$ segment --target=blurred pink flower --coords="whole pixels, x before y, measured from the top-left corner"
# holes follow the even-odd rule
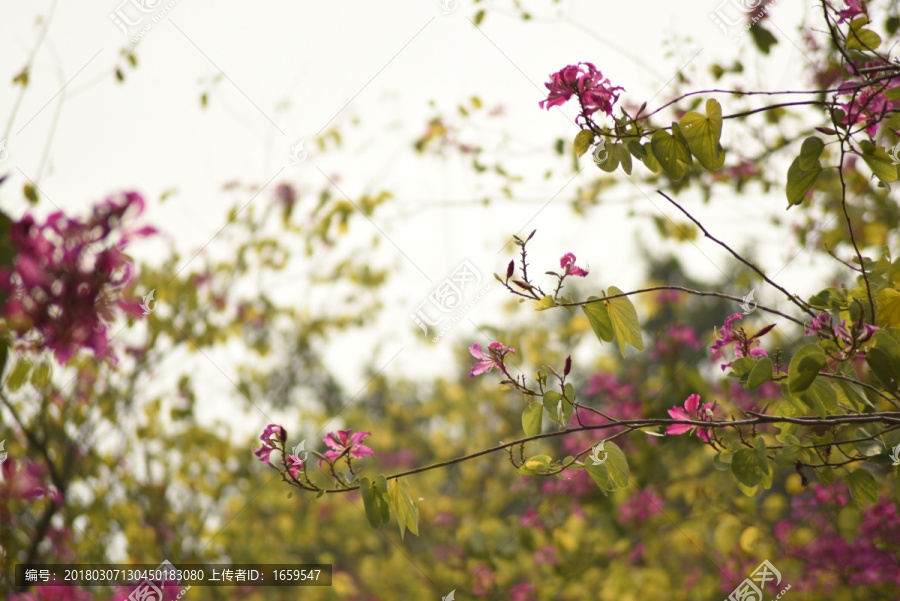
[[[534,565],[538,566],[543,565],[558,565],[559,562],[556,556],[556,550],[553,546],[545,545],[535,550],[534,555]]]
[[[536,589],[534,585],[526,582],[522,582],[517,584],[509,589],[510,601],[534,601]]]

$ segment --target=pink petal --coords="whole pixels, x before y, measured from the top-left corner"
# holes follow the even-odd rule
[[[672,424],[667,427],[666,432],[667,435],[676,435],[685,433],[690,431],[694,426],[683,424]]]
[[[692,415],[696,415],[698,411],[700,403],[700,395],[696,394],[691,394],[686,400],[684,404],[684,408]]]

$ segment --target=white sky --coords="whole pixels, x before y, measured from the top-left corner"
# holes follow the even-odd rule
[[[349,232],[361,244],[375,235],[385,236],[374,260],[398,269],[386,298],[393,304],[376,326],[338,341],[328,351],[351,396],[363,382],[357,369],[372,356],[371,343],[382,341],[378,356],[383,364],[400,352],[387,370],[439,373],[454,346],[481,339],[469,324],[460,325],[438,344],[425,343],[407,315],[465,258],[474,264],[489,283],[511,257],[508,250],[498,254],[512,232],[538,227],[531,263],[555,269],[560,254],[571,250],[593,270],[585,286],[632,288],[641,283],[636,234],[650,247],[664,248],[646,218],[625,221],[630,206],[611,202],[586,218],[574,216],[564,201],[597,173],[592,164],[572,181],[551,155],[553,139],[574,137],[573,108],[547,112],[538,108],[548,74],[572,62],[591,61],[636,103],[654,97],[689,60],[704,66],[738,57],[748,61],[748,86],[774,90],[796,87],[805,58],[783,37],[762,73],[749,37],[733,45],[709,19],[721,2],[523,2],[536,18],[526,23],[514,15],[511,1],[487,3],[489,14],[479,30],[470,22],[479,6],[463,0],[446,16],[437,1],[370,3],[286,1],[260,2],[169,0],[172,7],[137,44],[138,68],[125,67],[120,52],[128,43],[108,15],[119,7],[133,17],[137,10],[119,0],[58,4],[46,41],[35,58],[30,85],[11,127],[6,126],[19,90],[9,84],[33,48],[39,32],[35,17],[47,14],[48,0],[4,0],[0,37],[0,135],[7,135],[8,158],[0,167],[12,177],[0,189],[0,206],[15,216],[26,208],[20,192],[26,177],[35,178],[57,114],[60,110],[40,188],[54,205],[79,213],[115,189],[138,189],[151,201],[146,219],[171,235],[186,255],[208,243],[226,222],[225,213],[240,198],[220,191],[228,181],[271,185],[252,202],[267,203],[275,183],[289,180],[302,189],[318,190],[326,175],[340,174],[340,189],[354,200],[362,193],[391,189],[398,201],[375,215],[375,227],[359,219]],[[486,194],[462,158],[421,159],[410,146],[436,112],[453,115],[456,105],[475,95],[489,107],[502,104],[507,113],[488,128],[468,132],[472,140],[492,149],[506,136],[512,149],[507,164],[513,172],[542,173],[552,162],[556,173],[548,180],[532,178],[516,189],[519,200],[511,202],[492,192],[491,208],[469,205],[421,210],[427,203],[477,200]],[[791,256],[783,234],[764,227],[750,236],[746,224],[762,212],[783,214],[786,203],[781,189],[763,197],[717,198],[708,206],[687,194],[681,197],[718,235],[739,247],[755,240],[764,265],[775,273]],[[307,142],[308,159],[298,167],[290,163],[287,152],[298,140],[310,139],[331,122],[344,128],[346,147],[319,157]],[[731,273],[735,264],[708,241],[680,251],[694,275]],[[805,3],[780,2],[770,10],[777,28],[795,40]],[[468,315],[477,323],[494,323],[505,294],[497,285]],[[649,196],[630,207],[644,213],[676,214],[647,186],[640,187]],[[801,257],[778,277],[780,282],[802,283],[809,263]],[[286,278],[270,286],[301,305],[308,293]],[[236,395],[217,369],[207,364],[208,389]],[[132,254],[152,262],[164,246],[152,242],[135,244]],[[228,374],[241,355],[225,352],[215,362]],[[623,186],[609,194],[610,200],[636,195],[620,170]],[[116,65],[122,65],[127,80],[121,85],[112,77]],[[164,205],[156,201],[163,190],[178,190]],[[213,240],[209,251],[220,255],[229,249]],[[201,110],[199,96],[209,90],[209,109]],[[759,301],[775,300],[770,291],[757,291]]]

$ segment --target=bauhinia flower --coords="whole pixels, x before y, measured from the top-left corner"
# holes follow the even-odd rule
[[[706,403],[700,408],[700,395],[696,394],[691,394],[685,401],[682,407],[675,406],[667,411],[671,418],[678,420],[701,421],[711,421],[713,417],[713,413],[716,403]],[[710,428],[705,428],[687,424],[672,424],[667,427],[666,432],[667,435],[676,435],[691,431],[697,427],[697,436],[702,440],[706,442],[710,442]]]
[[[495,367],[502,368],[503,364],[503,359],[507,353],[516,353],[515,349],[505,346],[499,342],[493,341],[488,346],[488,352],[484,352],[478,342],[469,347],[470,354],[478,360],[472,368],[470,372],[470,378],[489,371]]]
[[[333,462],[346,454],[354,458],[362,458],[366,456],[374,456],[374,451],[369,447],[362,444],[365,437],[372,434],[370,431],[357,432],[355,434],[352,429],[347,429],[329,433],[322,439],[331,450],[325,452],[323,456],[329,461]],[[323,460],[321,458],[318,463],[321,466]]]
[[[259,438],[263,441],[263,447],[253,453],[265,464],[270,466],[270,456],[271,452],[282,448],[288,436],[282,426],[275,424],[269,424],[264,430]]]
[[[749,338],[742,328],[734,329],[734,322],[743,318],[742,313],[735,313],[726,318],[721,330],[715,332],[715,342],[710,347],[715,358],[723,348],[730,344],[734,344],[734,354],[736,358],[750,357],[755,358],[767,357],[767,351],[759,346],[761,342],[759,338],[770,331],[775,324],[767,326]],[[733,362],[720,364],[723,371],[731,367]]]
[[[862,0],[844,0],[844,2],[849,7],[838,12],[841,18],[841,22],[848,20],[852,20],[861,14],[864,14],[866,10]]]
[[[613,112],[613,105],[618,99],[620,91],[624,91],[623,87],[613,86],[592,63],[579,63],[575,65],[570,65],[550,75],[550,81],[544,84],[550,92],[548,98],[539,102],[540,107],[548,109],[553,106],[562,105],[574,95],[578,98],[583,112],[578,117],[588,117],[599,110],[611,116]]]
[[[589,271],[575,265],[576,258],[573,253],[570,252],[563,255],[560,259],[560,267],[565,270],[565,274],[580,277],[584,277],[588,275]]]
[[[296,478],[301,470],[303,470],[303,466],[304,460],[293,454],[290,454],[285,460],[288,470],[292,477]]]
[[[826,313],[822,312],[812,319],[809,324],[804,327],[804,335],[810,335],[816,333],[828,327],[831,322],[831,317]]]

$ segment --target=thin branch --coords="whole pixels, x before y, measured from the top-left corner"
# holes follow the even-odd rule
[[[694,224],[698,226],[705,236],[729,251],[733,256],[759,274],[766,282],[783,293],[789,301],[790,301],[803,311],[813,317],[815,317],[815,313],[804,303],[785,289],[773,281],[754,264],[744,258],[725,243],[711,235],[708,231],[698,220],[675,201],[661,190],[656,191],[675,206],[691,220]]]

